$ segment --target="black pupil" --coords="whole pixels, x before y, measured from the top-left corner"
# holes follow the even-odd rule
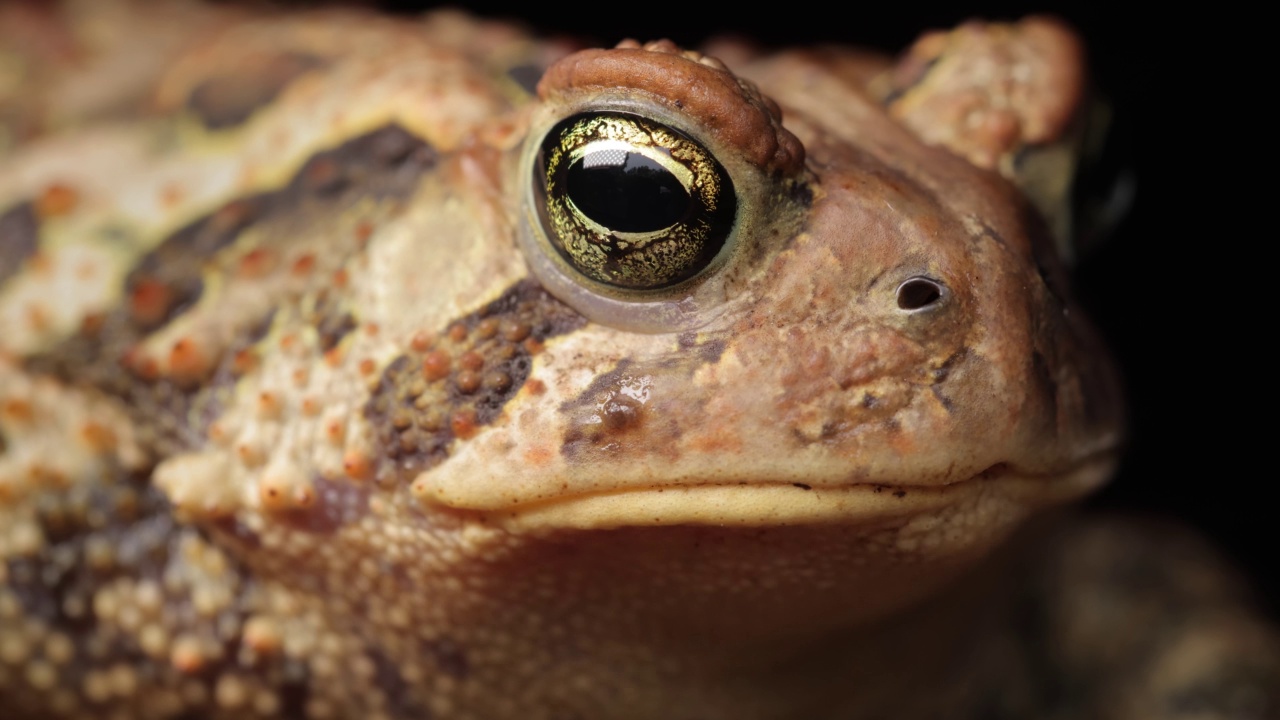
[[[650,232],[667,228],[684,218],[690,209],[691,198],[679,181],[671,172],[646,156],[621,150],[610,149],[588,152],[569,168],[566,180],[568,196],[579,210],[593,221],[610,230],[622,232]]]

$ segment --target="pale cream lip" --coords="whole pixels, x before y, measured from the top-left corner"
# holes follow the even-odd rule
[[[1057,504],[1085,495],[1102,484],[1111,476],[1116,460],[1115,453],[1099,453],[1054,477],[1025,475],[1012,471],[985,474],[944,486],[877,485],[859,484],[831,487],[811,487],[790,483],[743,483],[629,488],[621,490],[568,496],[544,501],[519,504],[505,509],[480,512],[488,524],[520,531],[686,525],[755,527],[835,523],[871,523],[929,513],[960,504],[981,501],[983,494],[1028,508]]]

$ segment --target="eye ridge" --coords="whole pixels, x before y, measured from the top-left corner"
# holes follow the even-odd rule
[[[723,247],[733,227],[738,204],[727,172],[707,149],[683,133],[642,116],[617,111],[577,114],[559,123],[545,136],[534,172],[540,217],[551,245],[570,266],[589,279],[626,289],[657,289],[679,284],[706,269]]]

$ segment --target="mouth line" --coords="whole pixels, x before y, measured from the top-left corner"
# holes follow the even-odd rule
[[[1049,475],[1022,474],[1004,465],[995,465],[962,480],[940,485],[865,483],[823,485],[781,481],[740,481],[671,486],[652,485],[569,495],[546,500],[521,503],[505,509],[480,511],[488,523],[512,529],[606,529],[624,527],[699,525],[759,527],[790,525],[841,523],[873,524],[979,502],[987,498],[1031,509],[1062,503],[1085,495],[1106,481],[1114,467],[1115,457],[1110,453],[1089,457],[1065,472]]]

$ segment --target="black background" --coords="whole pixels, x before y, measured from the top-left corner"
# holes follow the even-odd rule
[[[1214,56],[1231,57],[1210,42],[1215,32],[1205,25],[1173,28],[1166,18],[1128,14],[1114,6],[1058,3],[994,2],[921,4],[916,2],[849,3],[833,9],[802,2],[767,2],[765,12],[727,4],[714,11],[691,3],[613,0],[595,3],[469,3],[465,7],[486,17],[516,19],[539,33],[577,36],[607,46],[626,36],[643,40],[667,37],[691,47],[716,34],[737,34],[769,46],[848,42],[897,53],[924,29],[949,27],[969,18],[1010,19],[1044,11],[1065,19],[1079,31],[1088,47],[1093,84],[1114,110],[1116,120],[1110,149],[1112,162],[1136,178],[1134,203],[1109,240],[1082,261],[1076,272],[1076,292],[1120,360],[1129,396],[1131,440],[1118,478],[1087,504],[1090,509],[1178,519],[1197,527],[1249,574],[1273,616],[1280,607],[1280,574],[1269,550],[1273,511],[1265,495],[1277,472],[1261,463],[1274,419],[1252,420],[1247,412],[1270,416],[1265,403],[1271,395],[1262,349],[1269,325],[1246,320],[1244,334],[1228,329],[1253,302],[1240,289],[1268,283],[1271,270],[1242,263],[1240,258],[1263,258],[1246,246],[1264,238],[1231,231],[1223,220],[1240,201],[1224,200],[1220,188],[1238,180],[1217,162],[1220,155],[1248,150],[1247,139],[1229,137],[1201,122],[1226,98],[1207,63]],[[431,5],[423,2],[381,2],[374,5],[400,12],[415,12]]]

